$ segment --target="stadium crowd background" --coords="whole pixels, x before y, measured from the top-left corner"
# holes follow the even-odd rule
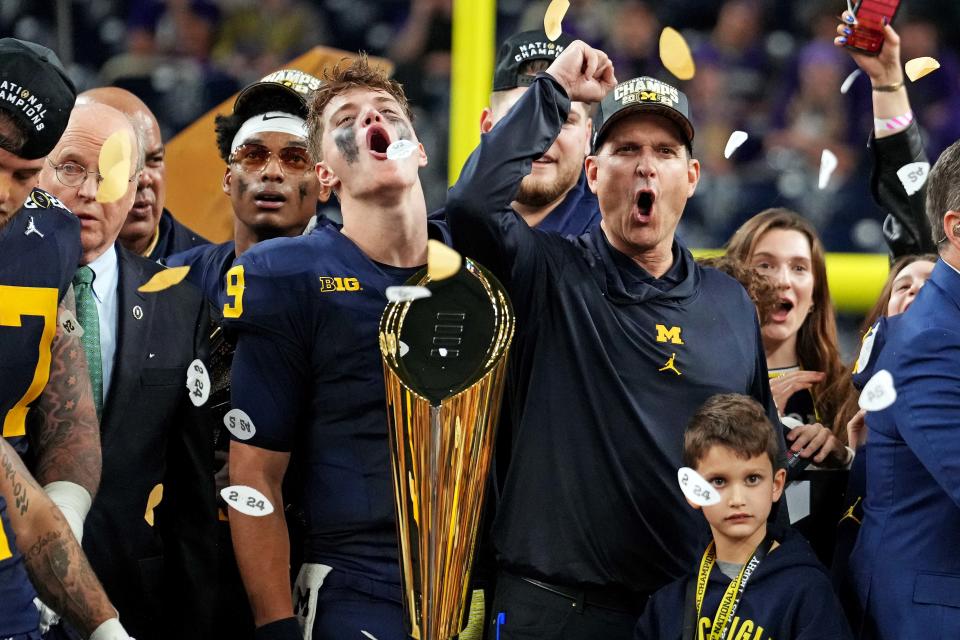
[[[886,252],[881,231],[882,216],[869,196],[870,161],[864,147],[872,124],[869,83],[862,75],[844,95],[839,87],[856,66],[850,58],[831,44],[843,0],[572,0],[564,30],[609,53],[620,79],[645,74],[668,78],[657,56],[659,31],[669,25],[681,30],[691,46],[697,66],[695,79],[677,84],[691,99],[697,135],[695,151],[703,166],[703,178],[695,197],[689,202],[678,232],[691,247],[719,247],[746,218],[767,207],[782,206],[797,210],[814,222],[829,252]],[[36,41],[57,50],[79,90],[110,83],[140,95],[157,116],[166,140],[228,96],[318,44],[388,57],[397,65],[395,77],[403,83],[416,112],[418,133],[431,157],[421,176],[429,210],[440,208],[446,196],[452,0],[5,0],[0,7],[0,34]],[[904,0],[895,24],[903,40],[902,60],[931,55],[942,64],[937,73],[909,85],[910,97],[932,159],[960,134],[960,4],[953,0]],[[547,1],[501,0],[497,3],[497,38],[541,25]],[[826,147],[840,160],[826,190],[816,188],[821,154]],[[839,318],[845,357],[854,353],[859,317]],[[729,161],[722,157],[726,139],[738,128],[751,136]]]

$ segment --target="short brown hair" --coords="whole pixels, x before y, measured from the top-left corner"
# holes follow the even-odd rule
[[[695,468],[712,446],[719,445],[729,448],[740,458],[746,459],[765,454],[769,457],[774,471],[786,465],[774,430],[763,407],[753,398],[740,394],[721,394],[713,396],[704,403],[691,419],[684,435],[683,465]]]
[[[371,67],[366,53],[360,52],[357,58],[353,60],[349,66],[343,68],[339,62],[332,70],[324,70],[322,85],[311,95],[307,121],[308,141],[308,150],[316,163],[322,160],[322,139],[324,131],[323,112],[328,103],[338,95],[355,88],[363,88],[387,93],[396,100],[412,124],[414,116],[401,84],[388,78],[384,69]]]
[[[946,242],[947,237],[944,232],[943,221],[945,214],[949,211],[960,211],[960,153],[960,139],[941,153],[930,172],[926,187],[926,216],[931,229],[933,243],[939,248]]]

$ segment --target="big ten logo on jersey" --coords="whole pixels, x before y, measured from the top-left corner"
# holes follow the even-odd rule
[[[69,209],[56,197],[42,190],[34,188],[22,206],[29,209],[47,209],[55,206],[69,211]]]
[[[362,290],[359,280],[353,277],[343,277],[319,276],[320,292],[349,292]]]
[[[659,343],[665,343],[669,342],[673,344],[682,345],[684,344],[681,334],[683,328],[674,326],[668,327],[661,324],[656,324],[656,341]]]

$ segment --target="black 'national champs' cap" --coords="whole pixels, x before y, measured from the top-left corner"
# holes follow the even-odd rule
[[[691,149],[694,136],[694,129],[691,120],[687,96],[674,87],[654,78],[644,76],[621,82],[604,97],[597,112],[595,122],[595,135],[593,149],[595,153],[601,146],[612,125],[624,116],[633,113],[642,111],[661,115],[670,119],[678,126],[687,147]]]
[[[67,125],[76,97],[76,90],[55,53],[49,49],[38,44],[13,38],[1,38],[0,43],[0,107],[12,116],[27,133],[27,140],[19,154],[24,159],[35,159],[44,157],[55,147]]]
[[[563,50],[573,42],[572,38],[563,34],[555,41],[551,42],[542,29],[517,33],[506,40],[500,45],[497,56],[494,78],[493,91],[500,91],[529,86],[533,82],[534,76],[519,73],[520,66],[527,61],[540,59],[547,60],[551,62],[557,58]]]
[[[271,111],[280,111],[293,114],[306,119],[309,108],[307,102],[308,95],[321,86],[322,81],[309,73],[294,69],[284,69],[270,74],[243,89],[235,99],[233,113],[249,117]]]

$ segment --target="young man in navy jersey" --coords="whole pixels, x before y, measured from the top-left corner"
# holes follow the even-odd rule
[[[230,202],[234,217],[234,239],[223,243],[200,246],[169,257],[165,262],[170,267],[189,265],[188,280],[200,288],[212,306],[214,319],[220,318],[225,300],[226,274],[238,256],[257,243],[267,239],[300,235],[315,214],[320,186],[308,152],[305,120],[308,114],[307,97],[321,85],[319,79],[302,71],[290,69],[275,72],[248,86],[237,96],[231,115],[217,115],[215,122],[216,143],[225,167],[222,188]],[[245,596],[231,545],[226,503],[219,499],[218,545],[219,565],[215,627],[219,633],[237,640],[252,636],[252,617],[249,607],[235,602]],[[229,435],[224,426],[223,417],[230,410],[228,381],[233,354],[232,344],[225,340],[221,328],[217,326],[212,335],[210,370],[214,383],[208,408],[213,425],[217,459],[215,479],[218,491],[225,486],[229,471],[228,455]]]
[[[229,198],[234,217],[234,239],[220,244],[200,246],[171,256],[163,262],[170,267],[188,265],[192,268],[187,278],[202,290],[217,310],[222,307],[226,273],[236,258],[256,243],[267,239],[300,235],[315,213],[320,189],[307,149],[305,120],[308,113],[307,97],[321,85],[319,79],[302,71],[290,69],[275,72],[248,86],[239,94],[229,115],[218,115],[215,122],[216,144],[225,166],[222,189]]]
[[[238,338],[232,373],[232,404],[249,415],[253,436],[230,444],[230,484],[249,486],[263,493],[273,505],[282,505],[281,483],[293,451],[303,469],[307,530],[303,564],[292,599],[287,575],[290,553],[283,514],[277,511],[259,518],[231,512],[231,530],[240,569],[254,613],[258,638],[337,639],[348,637],[400,640],[405,638],[388,440],[384,383],[377,333],[387,286],[402,284],[426,262],[428,222],[418,171],[428,160],[416,136],[403,89],[361,57],[349,66],[333,69],[313,96],[308,120],[309,144],[321,187],[336,194],[343,212],[343,228],[325,224],[306,236],[260,242],[242,255],[228,273],[223,323]],[[388,147],[403,140],[407,151],[387,156]]]
[[[691,155],[693,132],[686,97],[673,87],[648,77],[616,85],[607,55],[575,41],[535,80],[505,118],[485,136],[450,193],[446,210],[456,248],[492,270],[509,290],[518,318],[508,393],[514,430],[512,458],[492,531],[500,571],[491,622],[500,638],[629,638],[647,595],[685,573],[699,550],[704,528],[673,488],[685,423],[706,398],[717,393],[740,392],[758,399],[775,421],[755,308],[739,283],[715,270],[700,267],[674,236],[683,208],[699,182],[700,165]],[[603,224],[575,239],[537,233],[506,208],[532,163],[549,148],[567,119],[571,101],[601,101],[593,153],[586,161],[587,182],[599,201]]]
[[[80,254],[80,224],[58,199],[36,187],[44,159],[62,135],[75,101],[75,90],[54,53],[45,47],[12,38],[0,39],[0,185],[0,371],[1,483],[0,514],[3,520],[0,549],[0,638],[19,634],[33,638],[57,619],[57,612],[35,600],[34,585],[54,607],[87,633],[115,614],[76,542],[82,537],[84,519],[100,483],[101,463],[99,429],[83,349],[79,340],[71,280]],[[30,475],[20,467],[18,454],[31,460],[35,475],[59,510],[52,510]],[[69,585],[48,571],[55,561],[69,574]],[[15,532],[23,549],[31,549],[26,559],[16,550]],[[84,613],[69,603],[91,608]]]

